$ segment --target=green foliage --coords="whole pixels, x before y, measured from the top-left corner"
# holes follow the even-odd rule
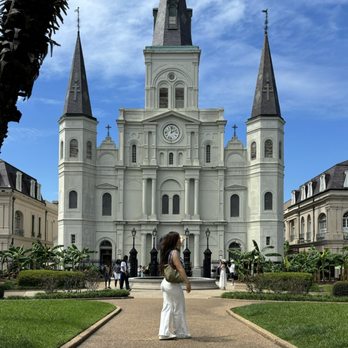
[[[19,286],[24,287],[38,288],[42,289],[46,289],[50,292],[50,289],[63,288],[68,289],[75,288],[75,289],[84,287],[85,274],[81,272],[61,271],[37,270],[26,270],[19,273],[17,280]]]
[[[84,298],[116,298],[127,297],[129,296],[129,292],[130,291],[126,290],[114,289],[116,290],[102,290],[94,291],[72,292],[66,292],[44,293],[37,293],[35,296],[36,299],[60,299],[79,298],[83,299]]]
[[[310,273],[290,272],[279,272],[277,273],[265,273],[256,275],[253,280],[254,286],[257,291],[261,292],[267,290],[277,293],[281,292],[298,293],[308,293],[311,286],[313,282],[313,277]]]
[[[348,282],[346,281],[339,281],[334,284],[332,290],[332,295],[335,296],[348,296]]]
[[[6,301],[0,301],[0,321],[1,325],[0,336],[1,347],[11,348],[18,347],[33,347],[37,348],[60,347],[65,343],[92,325],[115,309],[115,305],[98,301],[60,300],[61,301],[51,300]]]

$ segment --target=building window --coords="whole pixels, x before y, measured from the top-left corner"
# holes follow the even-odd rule
[[[35,237],[35,217],[36,216],[32,215],[31,231],[32,238],[33,237]]]
[[[304,242],[305,236],[305,220],[303,216],[301,219],[301,227],[300,234],[299,239],[300,237],[300,242]]]
[[[168,29],[177,29],[177,2],[173,1],[169,6],[168,26]]]
[[[325,190],[326,190],[326,175],[324,174],[323,173],[320,177],[320,187],[319,191],[321,192]]]
[[[137,149],[136,145],[132,145],[131,161],[132,163],[136,163],[137,161]]]
[[[301,187],[301,200],[305,200],[306,198],[306,186],[304,185],[302,186]]]
[[[271,242],[271,240],[270,236],[267,236],[266,239],[266,246],[270,246]]]
[[[253,160],[256,159],[256,142],[252,142],[251,147],[250,157],[252,161]]]
[[[267,211],[265,210],[269,211],[273,209],[273,196],[271,192],[267,192],[264,197],[264,210]]]
[[[41,217],[39,217],[38,220],[38,238],[41,238]]]
[[[348,232],[348,212],[346,212],[343,216],[343,228],[347,230]]]
[[[32,179],[30,182],[30,196],[35,198],[35,185],[36,187],[35,183],[35,180]]]
[[[175,90],[175,108],[184,108],[184,88],[180,87],[181,88],[177,87]]]
[[[308,198],[312,196],[313,194],[313,184],[314,183],[310,182],[307,184],[307,196]]]
[[[327,231],[327,219],[325,214],[320,214],[319,218],[318,219],[319,231],[318,236],[318,240],[321,240],[325,238],[325,235]]]
[[[311,229],[312,231],[311,222],[311,216],[308,216],[307,219],[307,228],[306,241],[309,242],[311,241],[311,232],[312,234]]]
[[[111,194],[107,193],[104,193],[102,197],[102,215],[105,216],[111,216],[112,208],[112,198]]]
[[[239,211],[240,200],[238,195],[235,194],[231,196],[230,201],[230,216],[233,217],[239,217],[240,214]]]
[[[296,204],[296,192],[298,191],[294,190],[291,192],[291,204]]]
[[[23,215],[21,211],[16,211],[15,214],[15,235],[24,236],[23,223]]]
[[[159,95],[159,108],[168,108],[168,88],[160,88]]]
[[[180,214],[180,199],[179,195],[174,195],[173,198],[173,214]]]
[[[77,192],[75,191],[70,191],[69,194],[69,209],[76,209],[77,207]]]
[[[87,143],[86,155],[87,159],[92,159],[92,143],[93,142],[89,141]]]
[[[269,139],[265,141],[265,157],[268,158],[272,158],[273,156],[273,144],[272,140]]]
[[[79,157],[78,156],[78,141],[76,139],[72,139],[70,142],[70,157],[75,158]]]
[[[77,235],[73,234],[71,236],[71,244],[75,244],[76,242],[76,236]]]
[[[294,241],[295,237],[295,220],[291,220],[289,224],[290,234],[290,241]]]
[[[61,141],[60,146],[60,159],[63,159],[64,157],[64,143],[65,142]]]
[[[206,145],[205,158],[206,156],[206,163],[210,163],[211,161],[211,145]]]
[[[169,165],[173,165],[174,163],[174,155],[171,151],[169,154]]]
[[[162,198],[162,214],[169,214],[169,199],[168,195],[163,195]]]
[[[22,173],[18,171],[16,173],[16,190],[21,191],[22,191]]]

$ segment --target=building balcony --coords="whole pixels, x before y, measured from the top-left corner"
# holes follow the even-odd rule
[[[321,233],[317,235],[316,238],[317,241],[322,241],[326,239],[326,234],[322,233]]]
[[[14,235],[23,237],[24,235],[24,230],[22,229],[15,229],[14,231]]]

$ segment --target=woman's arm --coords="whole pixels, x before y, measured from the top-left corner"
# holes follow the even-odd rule
[[[177,250],[174,250],[172,254],[172,261],[176,269],[179,273],[183,280],[186,285],[186,291],[189,293],[191,290],[191,284],[188,278],[180,260],[179,254]]]

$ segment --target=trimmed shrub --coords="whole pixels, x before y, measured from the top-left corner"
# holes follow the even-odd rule
[[[114,298],[127,297],[129,296],[129,292],[130,291],[126,290],[114,289],[116,290],[103,290],[93,291],[71,292],[62,292],[48,293],[50,294],[44,293],[39,293],[35,294],[35,298],[38,299],[63,299],[78,298],[76,299],[83,298]]]
[[[28,288],[35,288],[44,289],[48,291],[52,291],[56,289],[68,289],[66,290],[82,288],[84,287],[85,274],[81,272],[63,271],[41,270],[26,270],[20,272],[17,279],[18,286]]]
[[[334,284],[332,290],[332,295],[335,296],[348,296],[348,282],[346,281],[339,281]]]
[[[260,274],[255,276],[253,281],[255,289],[260,292],[267,290],[276,293],[286,292],[296,294],[304,293],[308,293],[311,287],[313,282],[313,278],[310,273],[290,272],[278,272],[274,273],[266,273]]]

